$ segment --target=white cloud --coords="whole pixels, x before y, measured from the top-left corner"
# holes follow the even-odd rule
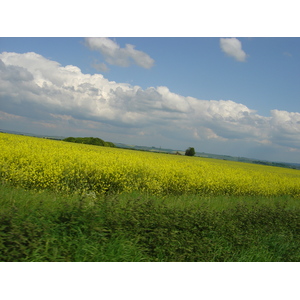
[[[271,140],[275,143],[285,146],[288,146],[292,148],[296,148],[300,149],[300,113],[296,112],[292,112],[273,110],[271,112],[272,119],[271,117],[270,123],[272,127]]]
[[[220,46],[223,52],[224,52],[229,56],[230,56],[234,57],[237,61],[244,62],[246,61],[246,57],[247,57],[246,53],[242,50],[242,43],[236,38],[220,38]]]
[[[202,100],[173,93],[166,87],[150,87],[144,90],[140,87],[108,80],[99,74],[83,74],[80,69],[75,66],[62,66],[58,63],[47,59],[35,53],[27,53],[23,54],[2,52],[0,56],[0,108],[2,112],[2,122],[8,124],[28,124],[24,128],[30,123],[41,127],[41,133],[46,133],[49,128],[58,135],[71,135],[75,132],[85,135],[92,131],[97,135],[107,139],[123,142],[135,141],[138,135],[140,143],[156,141],[154,145],[161,142],[167,142],[171,145],[187,144],[205,141],[205,144],[221,143],[224,150],[225,145],[230,145],[236,149],[238,141],[243,148],[248,143],[263,145],[283,147],[300,151],[300,113],[275,110],[271,110],[271,117],[266,117],[259,115],[253,110],[242,104],[227,100]]]
[[[107,63],[118,66],[127,67],[132,63],[134,63],[139,66],[148,69],[152,67],[154,63],[154,61],[149,55],[144,52],[135,49],[135,46],[130,44],[126,44],[125,48],[121,48],[116,42],[108,38],[100,37],[92,37],[90,38],[85,38],[85,44],[89,49],[100,52],[104,57]]]

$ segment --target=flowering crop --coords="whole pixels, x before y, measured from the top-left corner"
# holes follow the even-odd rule
[[[95,146],[80,144],[75,144],[59,141],[0,133],[0,145],[1,149],[0,162],[0,177],[3,182],[22,187],[39,190],[50,189],[55,191],[102,194],[108,192],[116,193],[138,191],[160,195],[175,194],[228,195],[278,196],[285,195],[300,197],[300,172],[296,170],[243,163],[193,157],[171,155]]]

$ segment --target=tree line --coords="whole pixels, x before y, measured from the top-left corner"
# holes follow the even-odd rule
[[[68,137],[64,139],[63,140],[63,141],[68,142],[79,143],[83,144],[87,144],[99,146],[111,147],[115,147],[114,143],[102,140],[103,139],[92,137]]]

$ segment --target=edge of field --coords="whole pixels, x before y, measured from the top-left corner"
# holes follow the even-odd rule
[[[200,261],[204,262],[239,261],[249,262],[268,261],[300,261],[300,227],[299,223],[300,205],[298,200],[289,196],[269,198],[247,197],[231,197],[171,196],[163,198],[145,194],[135,193],[97,197],[90,195],[68,195],[46,191],[36,192],[0,184],[0,228],[0,261],[47,261],[114,262],[173,261],[177,262]]]

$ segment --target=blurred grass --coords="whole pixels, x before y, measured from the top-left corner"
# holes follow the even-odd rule
[[[98,197],[92,194],[78,195],[66,195],[59,193],[27,191],[6,185],[0,185],[0,261],[107,261],[154,261],[206,261],[210,262],[233,261],[300,261],[300,213],[299,200],[288,196],[268,198],[254,197],[231,197],[227,196],[209,197],[201,197],[196,195],[170,196],[162,198],[156,196],[138,193],[131,193]]]

